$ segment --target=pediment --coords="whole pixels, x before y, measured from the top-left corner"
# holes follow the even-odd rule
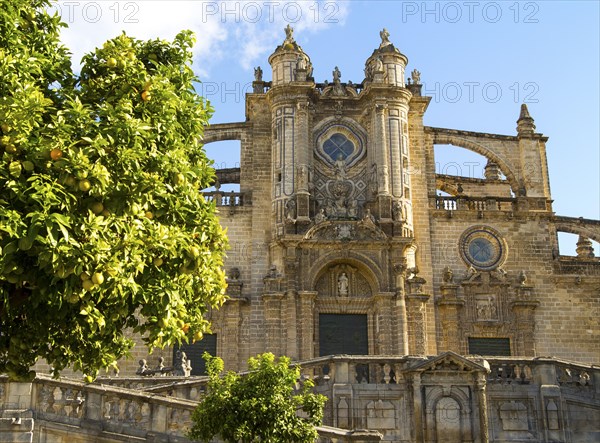
[[[304,240],[323,241],[329,242],[332,241],[363,241],[386,240],[387,236],[377,225],[369,220],[365,221],[364,220],[358,221],[351,220],[347,221],[324,221],[312,227],[304,236]]]
[[[489,364],[484,360],[480,363],[475,362],[451,351],[448,351],[437,356],[419,363],[412,367],[410,370],[420,372],[458,372],[462,373],[469,372],[490,372]]]

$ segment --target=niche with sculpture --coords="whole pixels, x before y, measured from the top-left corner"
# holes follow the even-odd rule
[[[336,297],[340,298],[365,297],[372,297],[372,288],[368,281],[360,271],[356,267],[346,264],[338,264],[330,267],[318,278],[315,288],[320,297]]]

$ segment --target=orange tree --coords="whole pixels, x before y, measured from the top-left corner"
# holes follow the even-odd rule
[[[68,50],[59,43],[60,18],[47,14],[48,0],[0,0],[0,299],[0,370],[15,379],[28,379],[35,375],[29,368],[42,357],[58,372],[68,366],[83,372],[90,381],[100,369],[113,366],[134,344],[124,331],[139,334],[151,349],[201,337],[209,326],[202,316],[209,306],[218,307],[224,300],[225,279],[221,267],[226,240],[212,204],[204,200],[200,190],[208,186],[215,174],[199,142],[212,110],[193,90],[194,74],[191,67],[193,36],[188,32],[179,33],[173,42],[137,40],[122,34],[84,57],[80,74],[72,72]]]
[[[230,371],[223,375],[223,360],[205,353],[204,358],[207,363],[207,371],[209,378],[207,393],[192,415],[193,426],[187,434],[190,439],[205,442],[209,442],[218,437],[227,443],[269,442],[274,443],[313,443],[318,437],[316,426],[321,425],[326,397],[312,392],[314,384],[310,379],[303,381],[301,389],[296,388],[301,375],[299,367],[290,365],[290,358],[282,356],[276,359],[272,353],[261,354],[248,360],[249,373],[242,375]]]

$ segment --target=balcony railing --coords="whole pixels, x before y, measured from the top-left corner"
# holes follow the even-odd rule
[[[233,192],[235,191],[227,192],[213,191],[211,192],[204,192],[203,194],[205,199],[211,202],[215,202],[217,207],[235,207],[244,206],[245,203],[244,194],[239,192]]]
[[[435,196],[435,209],[438,209],[450,211],[460,210],[475,211],[512,211],[515,209],[516,199],[507,197],[469,197],[465,196],[461,197],[453,196]]]

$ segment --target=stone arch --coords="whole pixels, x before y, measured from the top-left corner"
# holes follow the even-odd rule
[[[346,264],[354,266],[359,269],[362,275],[370,285],[372,294],[376,294],[382,291],[382,285],[384,281],[384,276],[376,263],[362,254],[352,251],[348,252],[345,257],[340,257],[339,251],[332,251],[319,259],[311,266],[308,273],[310,285],[310,290],[315,290],[317,283],[323,274],[328,270],[330,266],[338,264]]]
[[[472,441],[472,421],[469,395],[462,390],[455,387],[449,388],[439,387],[435,387],[430,390],[426,400],[426,419],[429,436],[428,441],[435,441],[452,443],[466,441]]]
[[[203,144],[206,144],[219,141],[234,140],[242,141],[245,137],[247,128],[247,123],[230,123],[226,124],[219,124],[211,125],[205,129],[203,138],[202,140]]]
[[[479,154],[483,156],[497,164],[501,171],[506,177],[514,193],[517,194],[520,187],[519,182],[515,173],[507,160],[504,159],[488,148],[480,144],[465,138],[458,136],[435,132],[433,135],[433,144],[444,145],[451,145],[469,150]]]
[[[582,236],[590,239],[600,243],[600,232],[590,229],[589,227],[580,225],[576,222],[571,223],[567,222],[558,222],[555,226],[556,232],[564,232]]]

